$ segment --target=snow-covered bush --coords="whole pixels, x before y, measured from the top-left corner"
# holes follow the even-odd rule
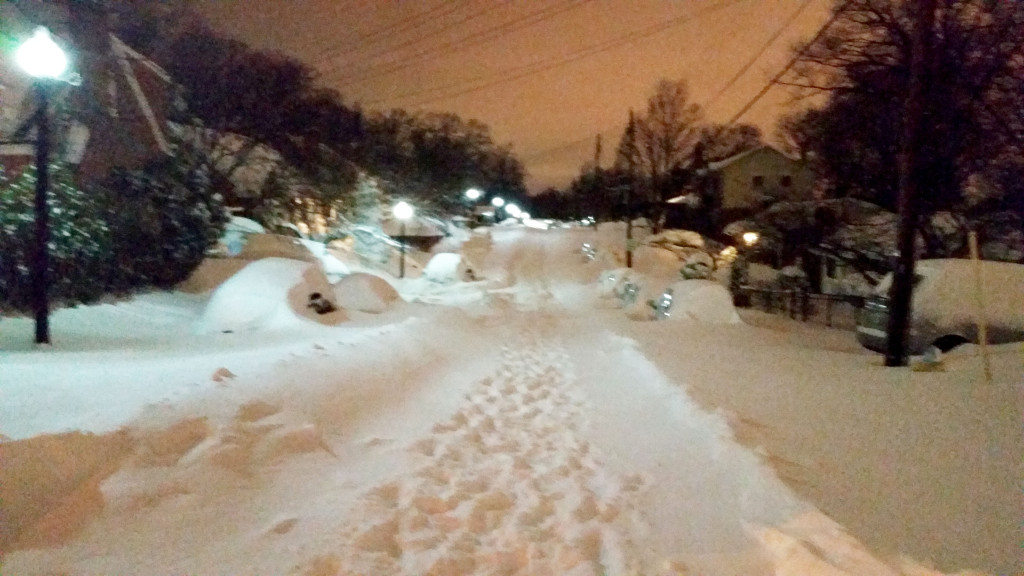
[[[95,198],[72,183],[71,173],[61,165],[51,170],[49,190],[50,236],[48,244],[48,294],[52,303],[71,305],[95,301],[107,291],[107,279],[111,260],[111,232],[102,206]],[[0,275],[0,308],[6,314],[30,312],[36,291],[31,268],[35,239],[34,193],[36,176],[35,167],[29,167],[17,177],[8,180],[0,169]]]
[[[680,271],[681,278],[689,280],[696,279],[709,279],[712,275],[715,269],[715,265],[714,258],[704,251],[691,253],[685,260]]]
[[[100,184],[89,191],[104,203],[111,232],[113,264],[109,274],[111,290],[118,291],[152,286],[168,288],[185,279],[202,261],[208,251],[217,244],[227,220],[227,215],[220,197],[212,193],[204,171],[189,165],[188,160],[175,158],[151,164],[140,170],[116,169]]]
[[[780,289],[793,290],[807,290],[809,286],[809,280],[807,275],[799,265],[792,264],[784,267],[780,270],[776,283],[776,287]]]

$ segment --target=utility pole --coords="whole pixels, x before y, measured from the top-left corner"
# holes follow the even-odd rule
[[[912,13],[910,74],[907,99],[904,106],[903,134],[899,159],[899,182],[897,248],[898,254],[889,296],[890,306],[885,363],[887,367],[906,366],[908,362],[906,347],[911,308],[915,261],[915,241],[918,217],[916,202],[919,191],[921,135],[924,111],[924,83],[934,81],[926,72],[931,55],[936,6],[936,0],[916,0],[907,4]]]
[[[626,130],[627,148],[628,154],[627,159],[628,171],[627,175],[628,181],[624,189],[624,207],[626,219],[626,244],[625,248],[627,268],[632,268],[632,194],[635,181],[636,143],[636,127],[634,113],[630,109],[629,122]]]

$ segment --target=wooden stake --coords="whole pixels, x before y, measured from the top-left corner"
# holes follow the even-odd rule
[[[979,339],[983,360],[985,383],[991,385],[993,380],[989,353],[987,343],[987,325],[985,319],[985,311],[982,274],[976,231],[969,231],[968,239],[970,255],[973,263],[975,285],[974,287],[976,307],[976,320],[978,328]]]

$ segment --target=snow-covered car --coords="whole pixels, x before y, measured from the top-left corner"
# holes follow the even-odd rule
[[[687,279],[673,282],[652,305],[654,320],[681,319],[695,320],[707,324],[735,324],[741,321],[732,302],[732,296],[725,287],[714,281],[703,279]]]
[[[963,343],[980,343],[980,335],[974,262],[962,259],[931,259],[919,261],[916,265],[907,351],[911,355],[923,354],[932,346],[943,353]],[[1024,340],[1024,265],[1006,262],[982,261],[980,265],[982,283],[981,290],[984,312],[981,317],[986,325],[988,343],[997,344]],[[857,338],[861,345],[873,351],[882,352],[886,350],[889,313],[888,293],[892,280],[891,273],[879,283],[874,296],[867,299],[858,317]]]

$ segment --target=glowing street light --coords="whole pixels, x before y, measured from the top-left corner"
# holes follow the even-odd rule
[[[495,208],[494,213],[494,219],[496,224],[500,220],[499,216],[501,209],[505,204],[505,200],[500,197],[494,197],[491,201],[492,206]]]
[[[521,209],[514,203],[510,203],[505,206],[505,210],[507,214],[508,214],[513,218],[519,218],[522,213]]]
[[[476,188],[469,188],[465,193],[466,198],[470,200],[475,202],[477,200],[483,195],[482,191]]]
[[[405,201],[401,201],[393,207],[393,216],[400,221],[400,236],[401,240],[400,249],[400,272],[399,277],[404,278],[405,265],[406,239],[406,221],[414,215],[414,208]]]
[[[68,60],[66,54],[53,40],[48,29],[39,26],[35,31],[32,37],[24,42],[16,51],[15,60],[22,69],[32,77],[42,79],[57,79],[62,77],[68,68]]]
[[[758,242],[759,238],[759,233],[750,231],[743,233],[742,238],[747,247],[752,246]]]
[[[36,133],[36,179],[34,204],[35,216],[34,244],[30,263],[32,282],[34,289],[35,340],[37,344],[50,344],[48,317],[49,308],[48,295],[49,286],[48,277],[49,210],[47,203],[49,172],[50,127],[49,116],[49,92],[52,81],[63,77],[68,67],[68,59],[64,52],[53,40],[48,30],[41,27],[36,29],[32,37],[24,42],[15,52],[15,61],[24,71],[37,80],[35,88],[39,99],[39,106],[35,115]]]

